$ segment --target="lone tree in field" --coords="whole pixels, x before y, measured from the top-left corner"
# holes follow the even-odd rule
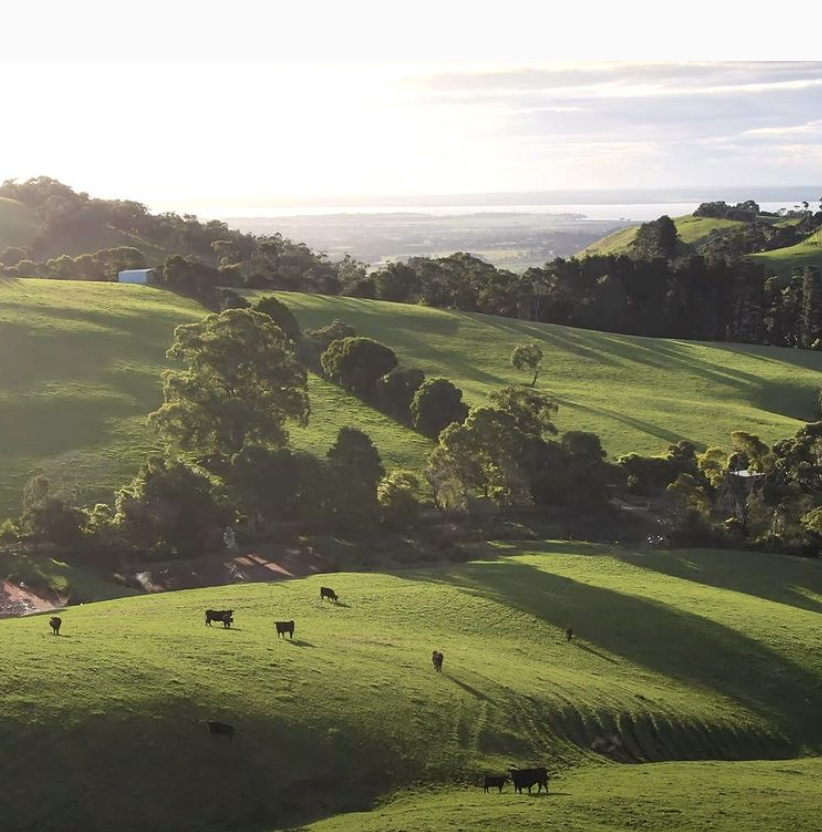
[[[287,336],[268,316],[249,309],[233,309],[205,318],[202,322],[176,327],[173,345],[166,355],[184,361],[185,369],[167,371],[163,374],[165,403],[148,418],[164,439],[177,448],[194,454],[205,463],[221,465],[249,442],[281,446],[287,441],[286,421],[292,420],[301,425],[307,424],[309,413],[306,371],[293,358]]]
[[[543,357],[543,352],[539,343],[535,341],[518,344],[513,351],[510,360],[511,366],[520,371],[528,371],[533,373],[533,376],[530,387],[534,387],[541,369],[541,364]]]

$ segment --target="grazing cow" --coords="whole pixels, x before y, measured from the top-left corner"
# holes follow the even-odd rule
[[[321,601],[327,598],[332,601],[336,603],[338,602],[338,597],[334,590],[330,588],[326,587],[321,587],[320,590]]]
[[[227,737],[231,741],[233,738],[235,729],[234,729],[233,725],[213,720],[208,720],[206,723],[210,734],[214,737],[222,735]]]
[[[292,619],[291,621],[279,621],[275,622],[278,637],[282,636],[284,638],[287,632],[292,640],[293,638],[295,627],[295,623]]]
[[[515,791],[521,794],[523,788],[527,788],[530,795],[533,784],[538,786],[538,794],[544,786],[546,793],[548,792],[548,782],[549,776],[545,767],[519,770],[509,769],[514,786]]]
[[[508,779],[507,775],[498,776],[486,775],[484,779],[484,789],[485,793],[488,793],[490,788],[497,787],[499,792],[502,793],[503,788]]]
[[[573,639],[574,633],[572,627],[567,627],[565,631],[567,641],[569,642]]]
[[[54,635],[59,635],[60,630],[62,623],[62,618],[55,616],[50,619],[49,623],[52,629]]]
[[[207,626],[211,626],[211,621],[219,621],[223,623],[224,628],[229,628],[233,622],[233,610],[205,610],[205,622]]]
[[[434,650],[432,654],[432,661],[436,672],[441,673],[444,657],[443,653],[436,650]]]

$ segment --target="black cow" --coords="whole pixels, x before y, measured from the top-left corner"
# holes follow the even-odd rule
[[[570,642],[574,635],[573,627],[567,627],[565,631],[567,641]]]
[[[338,602],[338,597],[334,590],[330,588],[326,587],[320,587],[320,593],[321,601],[327,598],[335,602]]]
[[[275,622],[278,637],[282,636],[283,638],[287,632],[292,640],[293,638],[295,627],[295,622],[293,621],[279,621]]]
[[[509,769],[514,786],[515,791],[521,794],[523,788],[527,788],[530,795],[533,784],[538,786],[538,794],[544,786],[546,793],[548,792],[548,782],[549,776],[545,767],[526,769],[521,770]]]
[[[497,787],[500,793],[502,793],[503,788],[508,779],[509,778],[505,775],[498,776],[486,775],[484,779],[484,789],[485,793],[488,793],[490,788]]]
[[[229,628],[233,622],[233,610],[205,610],[205,622],[207,626],[211,626],[211,621],[222,621],[224,628]]]
[[[226,736],[231,741],[233,738],[235,730],[233,725],[213,720],[207,720],[206,724],[211,735],[215,737],[221,735]]]
[[[52,629],[54,635],[59,635],[61,624],[62,626],[62,618],[55,616],[50,619],[49,623]]]
[[[432,654],[432,661],[436,672],[441,673],[444,657],[443,653],[436,650],[434,650]]]

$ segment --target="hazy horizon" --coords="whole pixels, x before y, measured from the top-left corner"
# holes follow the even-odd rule
[[[26,112],[26,129],[3,132],[0,179],[49,175],[98,197],[136,199],[154,208],[196,212],[203,206],[306,204],[320,201],[444,196],[642,190],[700,190],[708,196],[734,188],[809,187],[822,178],[822,62],[645,63],[304,62],[46,62],[20,64],[6,92],[6,112]]]

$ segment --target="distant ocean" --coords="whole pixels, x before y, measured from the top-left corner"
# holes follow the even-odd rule
[[[281,206],[266,208],[202,209],[196,213],[203,218],[216,218],[228,221],[234,219],[246,219],[348,215],[413,214],[418,215],[447,216],[481,214],[567,214],[580,215],[586,219],[602,221],[612,220],[649,221],[662,215],[679,216],[693,213],[700,203],[693,202],[624,204],[564,204],[488,205],[368,206],[345,207],[335,206]],[[760,202],[762,210],[776,212],[782,208],[791,209],[797,204],[793,202]]]

